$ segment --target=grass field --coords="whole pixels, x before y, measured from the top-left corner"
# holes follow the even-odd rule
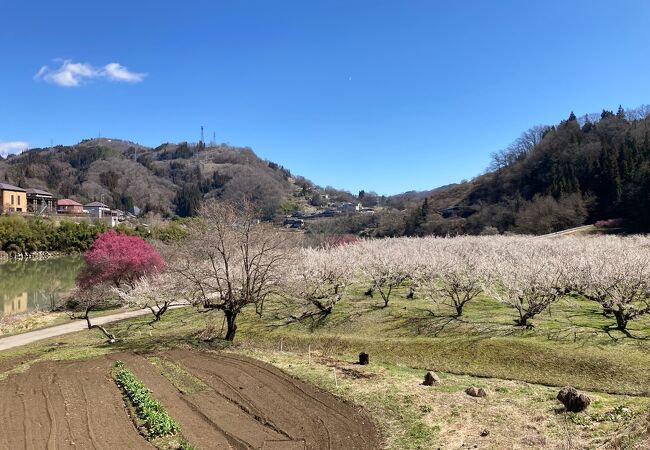
[[[240,318],[237,340],[227,351],[242,353],[271,363],[288,372],[369,409],[383,430],[387,448],[456,448],[465,447],[493,448],[644,448],[650,408],[650,323],[646,318],[632,324],[628,335],[610,329],[614,320],[602,316],[597,305],[578,299],[563,300],[534,321],[534,329],[519,329],[512,326],[515,311],[484,298],[468,304],[462,319],[450,318],[451,310],[422,299],[405,300],[406,288],[395,293],[388,308],[380,308],[380,300],[363,296],[363,286],[356,287],[324,321],[287,324],[275,317],[283,315],[282,303],[269,301],[262,317],[247,309]],[[83,332],[0,353],[0,380],[13,373],[24,371],[35,360],[89,358],[116,351],[146,352],[182,346],[221,350],[222,316],[214,312],[200,312],[189,308],[168,312],[161,323],[149,326],[149,316],[111,325],[119,341],[113,346],[105,345],[99,332]],[[593,402],[588,411],[578,414],[564,413],[555,397],[559,387],[569,384],[588,392]],[[420,386],[425,370],[435,370],[442,384],[432,387]],[[485,387],[489,397],[479,400],[463,393],[468,386]],[[370,366],[353,365],[360,350],[370,353]]]

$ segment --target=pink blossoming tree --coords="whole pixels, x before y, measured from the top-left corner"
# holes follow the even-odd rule
[[[111,343],[115,341],[115,337],[101,326],[91,324],[89,315],[91,311],[105,307],[111,303],[109,299],[111,292],[107,287],[112,286],[119,289],[132,289],[139,280],[148,275],[157,274],[165,265],[164,260],[152,245],[139,237],[119,234],[112,230],[98,236],[91,247],[84,255],[86,266],[77,279],[78,289],[72,294],[82,308],[81,314],[72,314],[70,318],[86,320],[89,329],[97,328],[104,333]]]
[[[102,283],[109,283],[118,288],[125,284],[131,288],[137,280],[148,274],[155,274],[165,266],[163,259],[155,248],[140,237],[116,233],[113,229],[98,236],[89,250],[85,252],[84,256],[86,267],[77,280],[80,287],[84,288]]]

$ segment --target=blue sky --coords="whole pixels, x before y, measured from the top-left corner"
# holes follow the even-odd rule
[[[262,157],[271,159],[320,184],[356,191],[364,189],[386,194],[431,188],[475,176],[489,164],[489,153],[504,147],[530,125],[556,123],[573,111],[577,114],[650,103],[650,1],[634,1],[418,1],[248,1],[240,0],[195,2],[123,1],[13,1],[4,1],[0,13],[0,153],[27,143],[31,147],[71,143],[100,134],[155,146],[163,142],[198,141],[201,124],[210,138],[215,131],[217,141],[251,147]]]

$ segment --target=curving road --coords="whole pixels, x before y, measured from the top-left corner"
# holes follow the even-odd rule
[[[54,337],[87,329],[86,320],[74,320],[69,323],[36,330],[6,337],[0,339],[0,351],[30,344],[37,341]],[[92,324],[103,325],[109,323],[132,318],[152,313],[149,309],[139,309],[141,310],[129,311],[100,317],[92,318]],[[187,305],[176,305],[171,308],[183,307]]]

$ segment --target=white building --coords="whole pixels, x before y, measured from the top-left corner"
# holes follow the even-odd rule
[[[88,213],[90,217],[98,218],[111,217],[111,209],[106,205],[100,202],[92,202],[84,205],[84,211]]]
[[[340,203],[342,204],[338,205],[338,210],[342,212],[356,212],[360,211],[363,207],[361,203]]]

